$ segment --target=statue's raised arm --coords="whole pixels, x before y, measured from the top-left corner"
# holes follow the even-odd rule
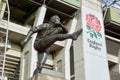
[[[20,44],[22,47],[28,42],[32,34],[36,33],[41,31],[41,32],[45,30],[45,28],[46,30],[48,26],[43,24],[40,25],[35,27],[32,27],[28,32],[26,37]]]

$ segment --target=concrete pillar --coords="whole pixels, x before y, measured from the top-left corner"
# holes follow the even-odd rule
[[[120,80],[119,68],[119,64],[116,64],[116,65],[111,68],[113,69],[110,69],[110,79],[113,80]]]
[[[74,50],[75,58],[74,56],[75,62],[75,80],[110,80],[109,73],[107,57],[106,47],[105,38],[103,23],[102,13],[101,4],[98,0],[82,0],[81,15],[77,16],[79,17],[81,16],[82,18],[78,21],[79,23],[78,28],[82,20],[82,25],[81,25],[83,28],[83,35],[75,42],[74,43]],[[95,29],[95,26],[93,29],[92,23],[95,21],[86,22],[90,20],[91,17],[93,17],[97,20],[99,20],[100,24],[100,28],[99,30]],[[88,25],[88,23],[91,23],[91,25]],[[93,31],[92,33],[90,32]],[[83,39],[80,39],[81,38]]]
[[[119,62],[118,60],[119,70],[119,76],[120,74],[120,48],[119,50],[118,56]]]
[[[6,2],[1,2],[0,0],[0,19],[2,19],[5,12],[6,4]]]
[[[83,47],[83,34],[76,40],[78,41],[74,41],[73,45],[75,46],[73,46],[74,50],[74,67],[75,75],[74,73],[75,76],[75,80],[85,80],[85,72],[84,65],[84,61],[83,56],[84,58]],[[76,29],[78,29],[82,28],[81,23],[82,22],[81,17],[81,12],[79,12],[79,14],[77,16],[78,20],[77,18],[78,21]]]
[[[39,8],[35,18],[34,26],[37,26],[43,23],[45,17],[46,11],[47,10],[44,4],[43,6]],[[36,65],[37,61],[37,56],[36,52],[33,47],[34,41],[36,37],[37,34],[34,34],[33,37],[32,46],[32,50],[31,48],[32,52],[30,56],[31,58],[31,68],[30,77],[32,77],[32,76],[37,64]]]
[[[31,80],[65,80],[63,78],[57,77],[56,78],[55,74],[53,75],[49,75],[41,73],[39,74],[37,74],[33,76]]]
[[[25,46],[22,52],[21,65],[20,76],[20,80],[29,80],[33,75],[33,73],[37,65],[36,61],[37,63],[37,53],[33,47],[34,41],[36,37],[37,34],[33,34],[35,35],[32,35],[32,37]],[[35,19],[34,26],[37,26],[43,23],[43,22],[46,12],[47,9],[46,8],[44,4],[42,7],[39,7],[37,13],[35,15]]]
[[[69,39],[66,41],[65,52],[65,80],[70,80],[70,49],[72,41],[73,40]],[[76,27],[77,21],[76,17],[75,19],[74,17],[73,20],[71,22],[70,31],[69,32],[70,34],[74,32]]]

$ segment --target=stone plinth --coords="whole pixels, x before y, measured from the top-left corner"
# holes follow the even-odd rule
[[[44,74],[37,74],[33,76],[31,80],[66,80],[64,79],[50,75]]]

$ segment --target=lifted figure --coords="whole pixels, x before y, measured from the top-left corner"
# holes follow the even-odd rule
[[[62,24],[61,24],[59,16],[55,15],[51,17],[49,22],[48,23],[44,23],[38,26],[31,28],[28,33],[26,39],[25,37],[24,41],[21,42],[22,47],[25,45],[30,38],[32,34],[37,33],[37,36],[34,43],[34,47],[37,52],[38,56],[37,68],[36,69],[34,72],[34,74],[39,73],[41,73],[41,71],[47,59],[48,54],[50,50],[51,49],[49,49],[52,44],[57,41],[62,41],[66,39],[69,39],[76,40],[81,33],[82,33],[82,29],[79,30],[71,34],[67,34],[68,32],[68,31],[64,25]]]

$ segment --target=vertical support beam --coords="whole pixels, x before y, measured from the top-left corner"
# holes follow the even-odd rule
[[[70,80],[70,49],[72,41],[71,39],[68,39],[66,44],[65,51],[65,80]],[[74,32],[76,27],[77,21],[76,17],[75,19],[74,17],[71,24],[71,28],[69,34],[70,32],[70,34]]]
[[[5,12],[6,4],[6,2],[0,2],[0,19],[2,19]]]
[[[33,73],[37,65],[36,66],[37,58],[37,53],[34,48],[33,46],[34,42],[35,39],[37,34],[33,34],[35,35],[32,35],[32,37],[24,47],[23,51],[22,52],[21,64],[20,75],[20,80],[25,80],[25,79],[29,80],[33,75]],[[40,7],[39,6],[37,13],[35,15],[35,19],[34,26],[37,26],[43,23],[43,22],[46,12],[47,9],[45,5],[44,5]],[[25,66],[26,62],[25,61],[25,57],[27,60],[27,64],[29,64]],[[28,69],[26,71],[28,72],[23,72],[26,70],[24,69]],[[27,68],[24,67],[28,66],[27,67]],[[25,56],[26,54],[26,58]]]
[[[30,76],[31,78],[36,67],[36,65],[35,65],[37,62],[37,54],[34,48],[33,48],[35,37],[36,39],[37,32],[35,35],[34,33],[32,40],[33,38],[32,45],[32,50],[31,48],[32,52],[30,55],[30,57],[31,61],[30,59],[31,64],[31,68],[30,71],[31,69]],[[45,17],[46,11],[47,9],[45,5],[43,5],[43,6],[39,8],[37,13],[35,17],[34,27],[35,26],[37,26],[43,23]]]
[[[43,6],[39,8],[37,13],[35,17],[34,27],[35,26],[37,26],[43,23],[45,17],[46,11],[47,9],[45,5],[43,5]]]
[[[22,51],[21,56],[20,67],[20,71],[19,80],[24,80],[24,70],[25,64],[24,53]]]
[[[105,35],[104,30],[103,19],[101,7],[101,3],[97,0],[82,0],[82,19],[83,35],[83,55],[84,53],[83,57],[84,69],[85,76],[84,80],[110,80],[108,65],[107,54],[106,48]],[[99,22],[99,24],[97,23],[100,26],[94,26],[96,23],[97,22]],[[98,29],[99,27],[99,31]]]
[[[118,59],[119,71],[119,76],[120,74],[120,48],[119,50],[118,57],[119,61]]]

